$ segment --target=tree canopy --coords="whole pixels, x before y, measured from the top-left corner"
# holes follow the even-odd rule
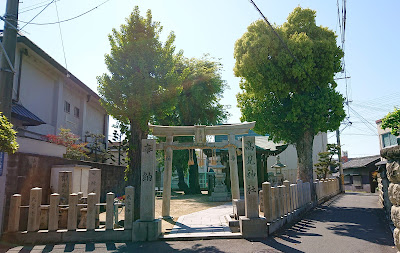
[[[105,62],[109,72],[98,77],[98,88],[102,104],[109,114],[125,125],[129,126],[126,133],[128,141],[128,166],[126,175],[128,183],[135,186],[135,202],[134,207],[135,219],[139,218],[140,212],[140,189],[141,139],[147,139],[149,121],[157,114],[169,115],[174,112],[177,96],[181,89],[181,84],[185,71],[179,73],[174,69],[182,54],[181,52],[175,53],[174,41],[176,36],[171,32],[164,44],[159,40],[162,27],[159,22],[153,21],[151,11],[147,10],[146,17],[142,17],[137,6],[126,20],[126,24],[122,24],[119,30],[113,29],[109,37],[111,52],[105,55]]]
[[[229,117],[225,107],[219,103],[224,90],[227,86],[221,75],[222,65],[218,62],[214,60],[207,55],[199,59],[193,58],[191,59],[183,58],[177,63],[176,70],[180,73],[186,72],[185,77],[182,83],[182,90],[178,97],[176,107],[173,114],[163,115],[165,116],[156,118],[157,122],[162,125],[194,125],[198,124],[205,125],[210,125],[222,123]],[[188,167],[189,154],[187,150],[175,150],[173,156],[173,167],[177,170],[179,178],[179,187],[187,193],[200,193],[200,189],[198,175],[198,169],[196,157],[193,165],[189,167],[190,188],[188,188],[184,181],[184,174]],[[191,142],[190,137],[176,137],[175,139],[182,142]]]
[[[327,151],[318,153],[319,159],[318,158],[318,163],[315,164],[317,176],[321,179],[321,178],[326,179],[327,177],[331,172],[330,168],[332,167],[336,167],[340,164],[332,158],[334,155],[338,155],[340,147],[336,144],[327,144]]]
[[[234,56],[236,60],[234,71],[235,75],[241,78],[240,87],[243,91],[237,95],[238,103],[242,113],[241,121],[256,121],[255,130],[261,134],[270,134],[275,141],[283,140],[296,146],[298,154],[298,177],[304,181],[312,181],[312,145],[314,136],[320,132],[332,131],[338,128],[345,115],[343,108],[343,96],[335,90],[337,85],[334,80],[334,75],[341,70],[341,60],[343,53],[336,43],[336,35],[326,27],[317,26],[315,21],[316,11],[297,7],[288,17],[286,22],[280,26],[275,25],[274,28],[290,50],[291,54],[280,41],[269,26],[262,20],[258,20],[249,26],[246,33],[235,43]]]
[[[387,114],[382,120],[382,126],[381,124],[382,129],[389,128],[391,129],[391,134],[398,136],[400,135],[400,109],[396,108],[395,109],[394,111]]]

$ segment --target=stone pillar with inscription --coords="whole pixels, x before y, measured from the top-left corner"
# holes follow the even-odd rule
[[[256,153],[255,136],[243,136],[242,139],[242,147],[243,167],[244,183],[245,205],[245,216],[239,218],[240,230],[244,238],[265,237],[268,235],[267,230],[267,220],[263,217],[259,217],[258,202],[258,185],[257,174]]]
[[[31,189],[30,194],[29,207],[28,214],[28,218],[27,231],[29,232],[33,231],[37,231],[39,230],[40,220],[40,207],[42,199],[42,188],[38,188],[36,187]]]
[[[58,192],[60,195],[60,203],[61,205],[65,205],[68,204],[69,196],[70,193],[72,193],[72,171],[60,171],[59,174],[58,188]]]
[[[163,182],[163,186],[162,207],[162,216],[167,219],[171,218],[170,213],[170,207],[171,191],[172,169],[172,164],[173,152],[172,148],[167,146],[165,150],[164,175]],[[167,136],[166,141],[166,145],[168,145],[172,144],[173,140],[173,136]]]
[[[161,219],[155,219],[155,179],[156,157],[156,140],[142,139],[141,166],[141,188],[140,219],[134,222],[133,226],[132,237],[133,241],[152,241],[157,240],[161,233]],[[165,185],[164,188],[165,191]]]

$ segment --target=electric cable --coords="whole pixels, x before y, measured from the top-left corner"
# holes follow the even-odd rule
[[[67,22],[78,18],[91,12],[101,6],[110,1],[112,0],[107,0],[105,1],[93,8],[85,12],[71,18],[70,18],[63,20],[55,22],[41,23],[29,23],[32,25],[52,25]],[[19,22],[24,23],[28,23],[28,22],[20,20],[19,21]]]
[[[26,24],[21,28],[21,30],[25,27],[31,23],[31,21],[32,21],[43,12],[46,8],[52,4],[55,0],[53,0],[49,3],[38,13],[28,22],[22,22]],[[21,22],[20,19],[19,22]]]
[[[58,23],[59,27],[59,29],[61,41],[63,52],[64,59],[65,63],[65,68],[67,71],[67,77],[69,77],[69,75],[67,63],[65,51],[64,43],[62,34],[61,25],[62,24]],[[54,2],[57,16],[58,21],[59,20],[59,16],[57,4],[58,3]]]

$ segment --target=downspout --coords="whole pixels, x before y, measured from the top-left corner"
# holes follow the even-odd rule
[[[28,55],[28,53],[27,49],[21,49],[20,52],[19,63],[18,76],[17,83],[17,87],[16,102],[19,102],[20,94],[21,79],[22,73],[22,66],[23,54]]]

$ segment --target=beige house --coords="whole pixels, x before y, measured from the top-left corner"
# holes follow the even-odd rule
[[[382,150],[383,149],[389,147],[398,145],[397,141],[397,137],[393,135],[389,132],[392,130],[388,128],[384,129],[381,128],[382,122],[382,120],[381,119],[376,121],[379,138],[380,149]]]

